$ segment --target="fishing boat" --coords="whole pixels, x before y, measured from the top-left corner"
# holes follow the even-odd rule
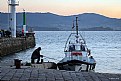
[[[75,33],[71,33],[68,38],[66,42],[64,50],[65,56],[64,58],[57,63],[57,65],[60,71],[61,70],[76,71],[85,71],[87,72],[91,71],[95,71],[96,62],[92,55],[91,56],[91,52],[87,47],[86,42],[85,40],[79,32],[78,29],[78,17],[76,17],[76,27],[73,26],[73,28],[76,28],[76,32]]]

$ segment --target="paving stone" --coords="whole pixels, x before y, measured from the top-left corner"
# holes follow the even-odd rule
[[[104,73],[84,72],[80,72],[68,71],[62,70],[62,71],[50,69],[46,69],[32,68],[18,69],[4,68],[0,68],[0,81],[121,81],[121,74],[116,74]]]

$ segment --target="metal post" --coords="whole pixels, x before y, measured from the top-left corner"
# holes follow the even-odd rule
[[[26,14],[24,9],[23,8],[24,13],[23,11],[23,24],[24,36],[26,35]]]

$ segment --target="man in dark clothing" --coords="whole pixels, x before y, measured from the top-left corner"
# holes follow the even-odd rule
[[[32,54],[31,59],[31,63],[34,63],[34,60],[37,59],[37,64],[39,64],[40,58],[41,57],[43,57],[43,55],[40,55],[41,47],[38,47]]]
[[[10,37],[11,33],[11,32],[7,30],[6,32],[5,30],[5,33],[6,37]]]

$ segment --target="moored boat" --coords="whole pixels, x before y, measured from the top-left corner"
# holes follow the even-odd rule
[[[82,36],[78,31],[78,17],[76,17],[76,33],[71,33],[68,38],[66,42],[64,50],[65,56],[62,60],[57,63],[59,70],[63,70],[76,71],[94,71],[95,69],[96,62],[92,55],[91,56],[91,52],[87,47],[86,42],[84,38]]]

